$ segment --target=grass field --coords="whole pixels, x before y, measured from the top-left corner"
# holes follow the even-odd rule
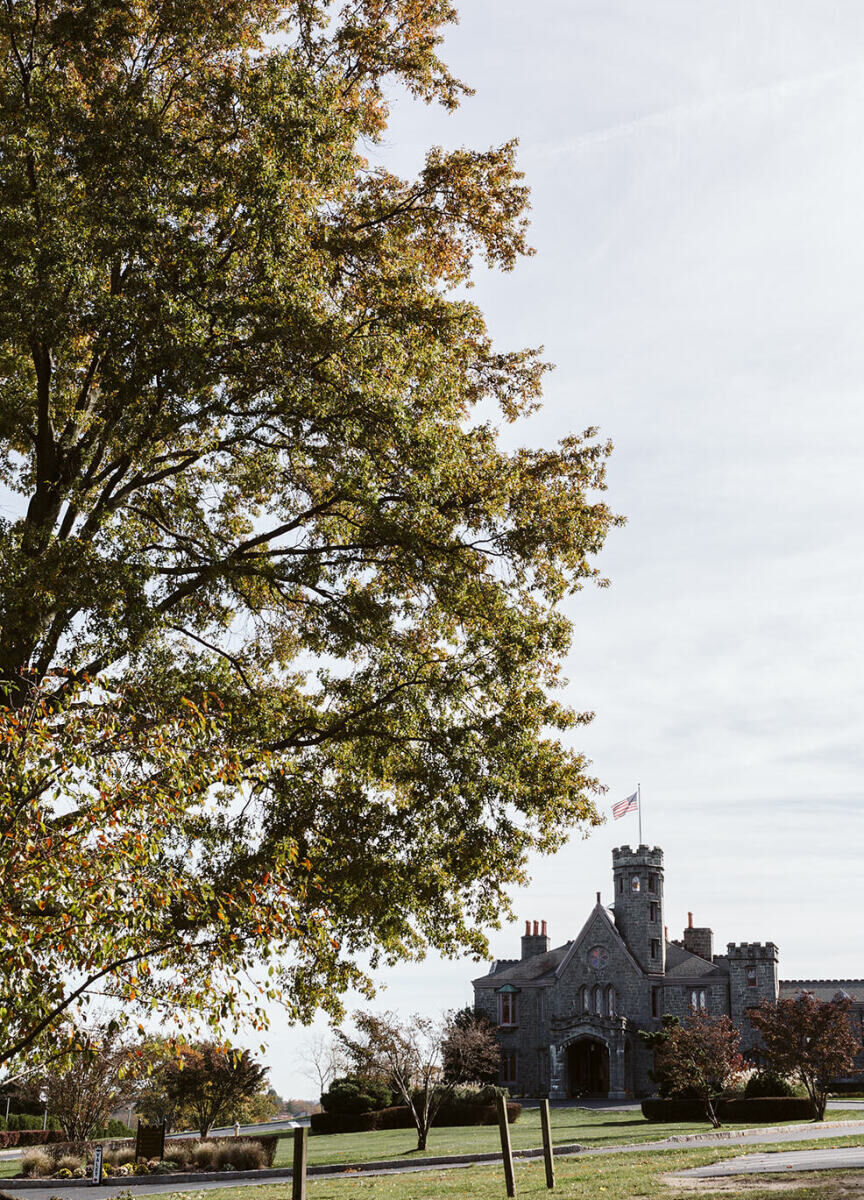
[[[416,1139],[412,1130],[386,1130],[354,1134],[314,1135],[308,1139],[308,1160],[310,1164],[347,1163],[458,1154],[493,1152],[501,1149],[497,1126],[432,1128],[426,1152],[415,1151]],[[659,1140],[678,1134],[711,1132],[708,1123],[648,1123],[638,1111],[602,1111],[567,1107],[551,1111],[554,1144],[577,1143],[588,1146],[634,1143]],[[538,1109],[526,1109],[511,1127],[511,1137],[514,1150],[538,1147],[542,1144]],[[280,1140],[274,1166],[291,1166],[292,1142],[290,1134]],[[836,1110],[831,1112],[829,1120],[863,1119],[862,1111]]]
[[[666,1173],[752,1152],[749,1148],[718,1148],[639,1152],[588,1158],[556,1159],[556,1186],[552,1196],[572,1200],[703,1200],[821,1200],[862,1200],[864,1196],[864,1172],[786,1174],[779,1176],[700,1181],[697,1186],[685,1181],[666,1181]],[[366,1178],[354,1175],[338,1179],[309,1179],[309,1200],[470,1200],[504,1200],[504,1187],[501,1166],[476,1165],[469,1168]],[[215,1198],[213,1192],[197,1191],[140,1197],[140,1200],[290,1200],[290,1184],[220,1189]],[[518,1200],[539,1200],[548,1195],[541,1161],[516,1163]],[[803,1143],[780,1143],[758,1147],[759,1151],[824,1147],[826,1140]],[[864,1137],[843,1138],[843,1145],[863,1145]]]

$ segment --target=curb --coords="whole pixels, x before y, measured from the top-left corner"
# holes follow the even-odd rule
[[[768,1127],[750,1127],[742,1129],[727,1129],[715,1130],[710,1133],[698,1134],[673,1135],[663,1140],[672,1144],[679,1144],[737,1137],[744,1133],[751,1132],[762,1134],[769,1134],[786,1132],[790,1129],[798,1129],[805,1128],[807,1123],[802,1124]],[[813,1128],[839,1128],[864,1126],[864,1121],[858,1120],[847,1120],[834,1122],[812,1122]]]

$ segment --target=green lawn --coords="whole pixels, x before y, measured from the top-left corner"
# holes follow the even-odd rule
[[[413,1130],[387,1130],[352,1134],[310,1135],[308,1146],[309,1164],[334,1164],[471,1153],[495,1152],[501,1148],[497,1126],[433,1127],[426,1152],[417,1152]],[[578,1143],[589,1146],[634,1143],[659,1140],[678,1134],[711,1132],[709,1123],[648,1123],[638,1111],[601,1111],[570,1107],[553,1109],[551,1113],[554,1144]],[[538,1147],[542,1144],[538,1109],[526,1109],[511,1127],[511,1137],[514,1150]],[[279,1141],[274,1166],[290,1166],[292,1159],[292,1138],[290,1133]],[[861,1111],[838,1110],[831,1113],[829,1120],[862,1119]]]
[[[705,1188],[665,1181],[666,1173],[748,1153],[758,1148],[735,1148],[660,1151],[556,1160],[556,1186],[552,1196],[572,1200],[652,1200],[655,1196],[671,1200],[739,1200],[838,1200],[864,1196],[864,1171],[851,1178],[831,1172],[764,1177],[754,1180],[736,1179],[731,1190],[728,1181],[705,1181]],[[321,1180],[310,1177],[308,1185],[310,1200],[436,1200],[503,1200],[504,1190],[501,1166],[476,1165],[464,1169],[364,1178],[353,1175],[347,1178]],[[517,1163],[517,1189],[520,1200],[539,1200],[548,1195],[541,1161],[522,1161]],[[290,1200],[290,1184],[219,1189],[218,1200]],[[140,1200],[213,1200],[213,1192],[194,1191],[140,1197]],[[804,1149],[834,1144],[829,1140],[759,1146],[758,1150]],[[843,1138],[843,1145],[864,1145],[864,1137]]]

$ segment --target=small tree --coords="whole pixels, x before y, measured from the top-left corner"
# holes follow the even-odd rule
[[[451,1013],[446,1017],[442,1053],[443,1080],[447,1083],[473,1082],[478,1083],[497,1083],[500,1063],[500,1050],[493,1023],[483,1014],[468,1007]]]
[[[664,1017],[663,1029],[653,1034],[643,1034],[643,1040],[655,1049],[655,1075],[670,1095],[689,1094],[699,1099],[704,1105],[706,1116],[714,1128],[719,1128],[721,1123],[717,1115],[717,1100],[741,1077],[745,1063],[739,1051],[740,1033],[728,1016],[713,1018],[704,1013],[694,1012],[683,1025],[676,1018]]]
[[[211,1041],[177,1049],[177,1058],[165,1064],[163,1076],[166,1096],[175,1109],[185,1109],[193,1114],[202,1138],[206,1138],[215,1123],[232,1120],[242,1105],[260,1095],[266,1086],[267,1069],[253,1061],[247,1049],[241,1052],[224,1049]]]
[[[781,1075],[797,1078],[806,1087],[816,1121],[824,1119],[829,1087],[832,1079],[851,1071],[860,1045],[854,1034],[850,1018],[851,1000],[839,995],[829,1002],[821,1002],[808,992],[802,992],[793,998],[780,1000],[776,1003],[765,1001],[750,1013],[751,1024],[761,1034],[764,1055],[773,1071]]]
[[[317,1033],[308,1038],[301,1056],[301,1061],[304,1076],[317,1084],[319,1099],[337,1077],[345,1073],[346,1064],[343,1050],[331,1035]]]
[[[348,1057],[357,1073],[386,1080],[409,1109],[417,1132],[417,1150],[426,1149],[429,1130],[443,1102],[461,1079],[445,1080],[442,1066],[443,1048],[449,1027],[445,1023],[415,1014],[403,1023],[394,1013],[372,1014],[358,1012],[353,1015],[359,1036],[352,1038],[340,1031],[339,1037]]]
[[[59,1119],[63,1131],[70,1140],[82,1140],[92,1136],[95,1129],[105,1126],[112,1112],[131,1097],[134,1087],[133,1054],[129,1046],[121,1041],[112,1023],[106,1023],[89,1030],[67,1030],[73,1049],[69,1056],[41,1074],[35,1083],[39,1091],[44,1093],[50,1113]]]

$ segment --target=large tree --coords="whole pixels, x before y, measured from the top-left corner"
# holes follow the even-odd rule
[[[607,449],[589,431],[550,448],[503,450],[496,422],[517,420],[537,404],[544,367],[534,352],[493,347],[481,313],[464,295],[475,257],[507,271],[525,251],[526,195],[510,144],[482,151],[432,149],[414,180],[369,165],[362,152],[385,132],[389,88],[454,108],[463,89],[438,57],[441,29],[456,16],[448,0],[350,0],[338,14],[309,0],[229,0],[217,10],[202,0],[15,0],[0,8],[0,480],[8,496],[0,533],[0,747],[5,747],[0,797],[0,926],[0,1064],[39,1044],[62,1014],[96,990],[167,1018],[196,1008],[218,1025],[247,1004],[239,980],[248,978],[259,1022],[267,999],[280,995],[295,1019],[323,1004],[338,1015],[340,990],[363,977],[355,962],[486,948],[479,927],[507,914],[506,887],[523,880],[529,851],[552,852],[575,825],[595,823],[594,780],[562,734],[585,720],[553,696],[570,631],[559,601],[598,573],[593,561],[614,518],[600,498]]]

